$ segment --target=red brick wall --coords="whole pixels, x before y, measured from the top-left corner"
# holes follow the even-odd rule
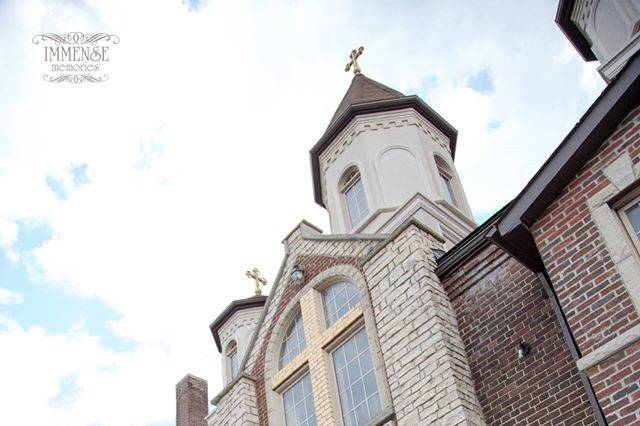
[[[561,424],[584,425],[595,425],[595,418],[553,310],[541,284],[533,274],[494,246],[489,246],[474,256],[458,271],[445,280],[444,284],[456,312],[462,337],[465,344],[478,396],[488,423],[492,425],[557,425]],[[531,345],[531,352],[522,360],[518,359],[515,347],[521,338]]]
[[[607,420],[612,425],[625,425],[640,424],[640,341],[591,368],[587,372],[591,379],[597,397],[605,413],[608,413]]]
[[[639,320],[628,294],[610,258],[591,215],[586,201],[610,183],[602,173],[603,168],[610,164],[624,152],[628,152],[635,163],[640,162],[640,108],[636,108],[619,126],[612,136],[606,141],[598,152],[574,178],[555,201],[532,227],[532,232],[574,336],[583,356],[637,324]]]
[[[283,313],[290,301],[303,289],[307,282],[313,279],[319,273],[331,267],[343,264],[354,266],[359,268],[357,264],[357,259],[348,257],[314,256],[299,256],[298,261],[299,265],[303,267],[305,271],[304,281],[298,284],[294,284],[285,280],[280,284],[287,286],[281,298],[277,302],[277,306],[270,306],[270,309],[276,309],[276,311],[263,340],[261,344],[259,355],[253,370],[251,374],[257,378],[256,385],[256,389],[258,401],[258,410],[260,426],[269,426],[267,407],[266,390],[265,392],[266,380],[264,373],[264,364],[267,350],[274,326]]]
[[[640,160],[640,108],[636,108],[621,122],[616,130],[595,155],[572,180],[531,229],[571,329],[584,356],[639,323],[638,315],[592,218],[586,201],[610,183],[601,171],[624,153],[628,153],[636,165]],[[587,371],[608,423],[624,425],[640,424],[640,391],[638,387],[640,364],[639,348],[637,344],[601,362]]]
[[[208,408],[209,406],[207,381],[191,375],[186,375],[176,386],[176,426],[206,426],[205,418],[208,414]]]

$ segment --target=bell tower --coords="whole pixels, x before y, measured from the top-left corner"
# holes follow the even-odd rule
[[[466,236],[476,226],[454,163],[457,131],[416,95],[408,96],[362,75],[357,59],[364,52],[362,48],[352,51],[346,70],[352,69],[355,74],[326,131],[310,151],[316,202],[328,210],[332,232],[337,234],[388,233],[409,218],[415,218],[444,237],[448,245],[452,246]]]

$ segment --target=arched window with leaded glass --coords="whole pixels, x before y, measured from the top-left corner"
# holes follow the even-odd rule
[[[287,364],[305,349],[306,343],[303,326],[302,316],[299,313],[294,319],[287,330],[281,349],[279,359],[279,368],[281,368]]]
[[[322,292],[323,304],[325,315],[326,325],[330,327],[334,323],[360,302],[360,294],[355,284],[347,281],[340,281],[331,285]]]

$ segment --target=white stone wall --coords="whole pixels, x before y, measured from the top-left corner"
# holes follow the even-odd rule
[[[456,201],[455,208],[473,224],[473,217],[451,155],[448,138],[411,108],[401,110],[356,116],[320,155],[320,168],[323,198],[329,214],[333,233],[380,233],[380,224],[389,219],[395,211],[417,193],[434,202],[445,199],[435,158],[439,157],[453,175],[452,184]],[[358,224],[350,224],[343,195],[339,184],[345,172],[354,166],[359,169],[370,215]]]
[[[240,362],[244,356],[262,311],[263,307],[245,309],[236,312],[230,317],[220,329],[219,333],[222,350],[221,363],[223,382],[225,385],[232,380],[229,362],[227,356],[227,349],[230,343],[236,342]]]
[[[258,426],[259,422],[255,386],[255,382],[251,378],[241,375],[237,381],[217,404],[215,409],[207,418],[207,425],[212,426]]]
[[[432,249],[442,248],[442,240],[415,225],[411,225],[389,242],[364,264],[365,275],[369,284],[381,348],[386,368],[396,416],[399,425],[437,424],[456,425],[460,424],[477,425],[484,424],[483,415],[475,391],[464,347],[458,328],[455,314],[446,293],[434,272],[435,262]]]
[[[395,419],[384,424],[391,425],[484,425],[483,415],[475,391],[464,347],[460,336],[454,311],[444,290],[434,272],[435,264],[432,249],[443,247],[444,239],[418,224],[410,221],[392,235],[358,236],[324,236],[303,222],[284,241],[287,253],[283,272],[270,297],[270,304],[249,354],[245,373],[252,373],[264,340],[289,279],[291,269],[299,255],[349,256],[359,258],[371,299],[369,310],[372,316],[368,323],[373,326],[378,339],[383,368],[388,388],[386,392],[390,397],[390,407]],[[209,418],[209,426],[241,423],[226,422],[231,418],[242,418],[248,425],[257,420],[254,383],[243,377],[216,399],[217,409]],[[274,398],[267,398],[269,412],[276,409]],[[276,374],[267,369],[268,381]]]
[[[635,31],[640,23],[640,0],[577,0],[572,11],[571,18],[587,40],[591,43],[591,49],[601,64],[599,70],[605,80],[610,81],[614,78],[631,56],[640,49],[640,32]]]

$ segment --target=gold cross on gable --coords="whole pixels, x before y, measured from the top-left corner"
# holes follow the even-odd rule
[[[266,279],[260,277],[260,272],[258,268],[254,268],[251,270],[246,271],[246,276],[249,278],[253,279],[255,282],[255,295],[261,295],[261,292],[260,285],[266,285],[267,283]]]
[[[357,61],[358,57],[362,55],[364,48],[363,46],[362,46],[357,49],[352,50],[351,54],[350,55],[350,62],[348,62],[345,68],[345,72],[348,72],[351,68],[353,65],[353,71],[354,75],[358,75],[361,74],[361,70],[359,66]]]

